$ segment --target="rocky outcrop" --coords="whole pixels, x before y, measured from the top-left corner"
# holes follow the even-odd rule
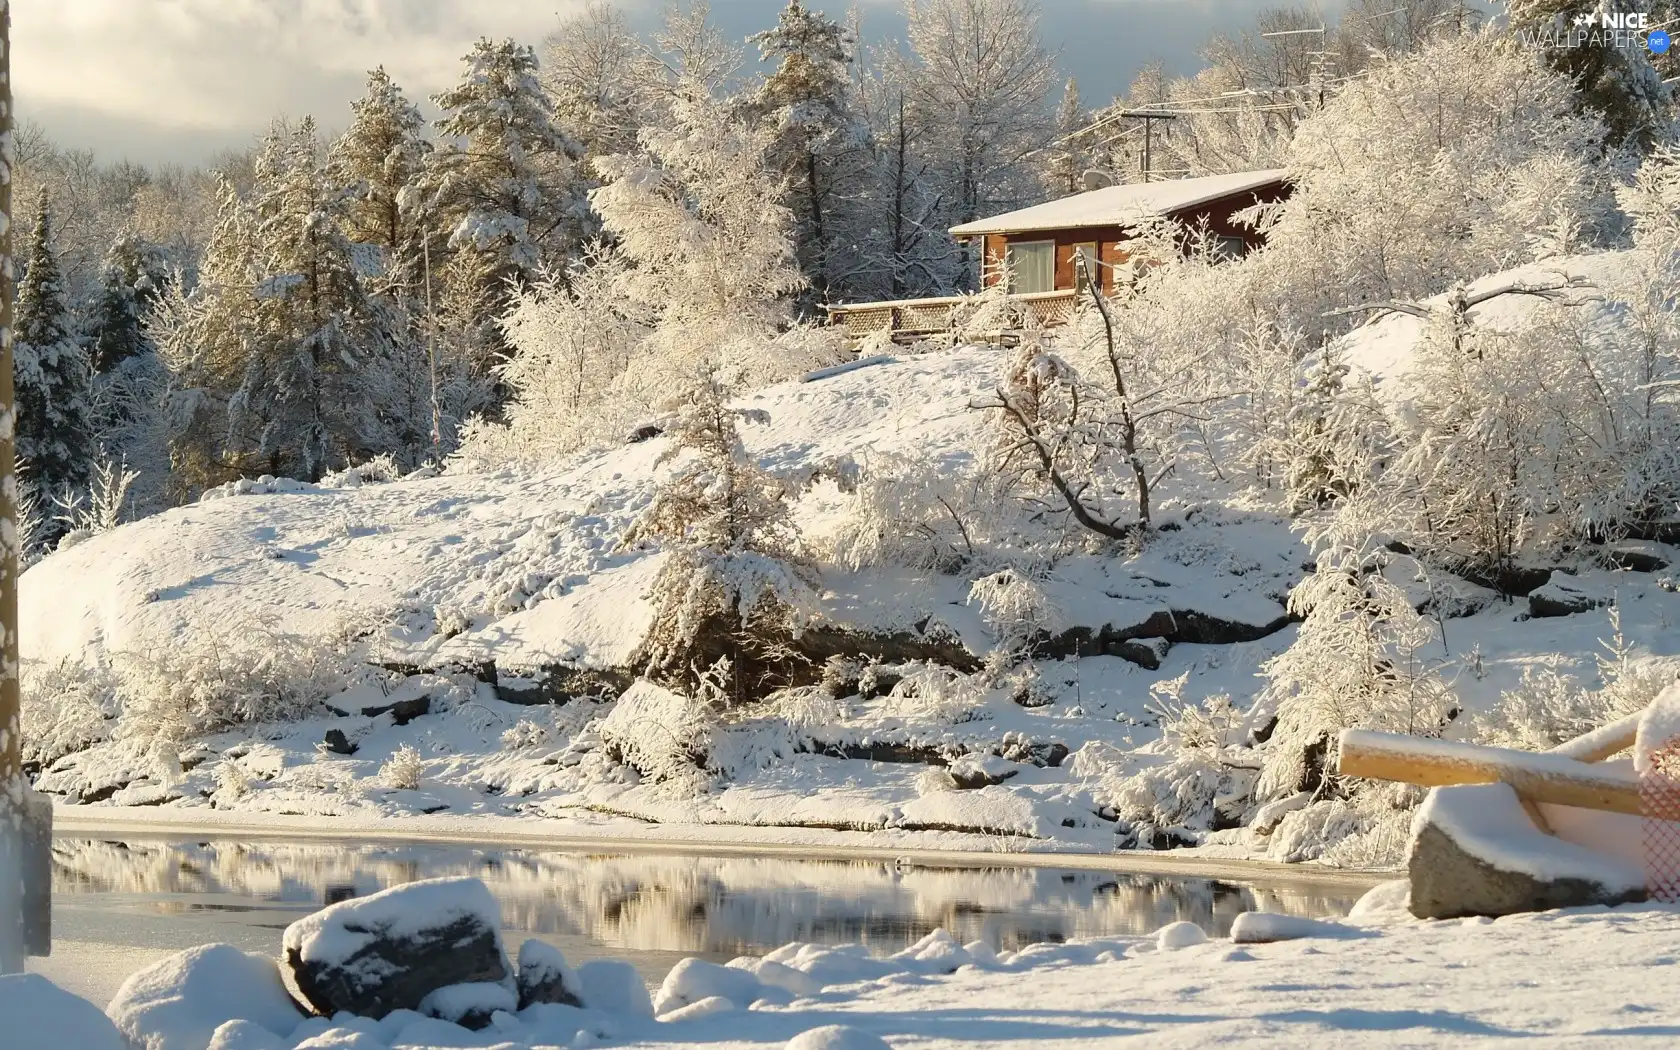
[[[1609,604],[1609,597],[1588,587],[1571,575],[1560,571],[1555,571],[1544,585],[1529,593],[1528,598],[1530,616],[1537,618],[1550,618],[1566,616],[1586,611]]]
[[[567,963],[559,949],[542,941],[528,939],[522,945],[518,954],[516,984],[519,1010],[538,1003],[548,1003],[582,1007],[581,988],[578,979]]]

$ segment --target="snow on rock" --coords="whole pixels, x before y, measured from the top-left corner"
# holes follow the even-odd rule
[[[1637,727],[1634,751],[1634,765],[1637,772],[1646,776],[1654,771],[1653,757],[1668,748],[1680,748],[1680,681],[1665,687],[1641,715]],[[1670,777],[1680,779],[1680,767],[1667,772]]]
[[[240,1019],[226,1022],[215,1030],[206,1050],[288,1050],[290,1043],[266,1028],[253,1022]]]
[[[1156,937],[1157,949],[1163,951],[1176,950],[1204,943],[1208,940],[1206,933],[1197,924],[1186,921],[1179,921],[1168,924],[1158,931]]]
[[[285,969],[300,998],[328,1017],[342,1010],[377,1019],[396,1009],[420,1009],[429,995],[448,986],[506,982],[510,975],[500,939],[500,907],[483,882],[473,878],[445,878],[411,883],[335,904],[288,926],[283,941]],[[512,989],[505,989],[507,1004],[496,1009],[514,1008]]]
[[[1645,871],[1623,859],[1595,852],[1536,829],[1510,785],[1484,784],[1432,789],[1415,816],[1408,859],[1411,912],[1419,918],[1450,918],[1474,915],[1500,915],[1562,907],[1644,900]]]
[[[127,1039],[97,1006],[58,987],[46,978],[36,974],[0,976],[0,1044],[8,1050],[130,1050]]]
[[[787,1042],[785,1050],[890,1050],[889,1044],[877,1036],[856,1028],[844,1025],[829,1025],[804,1031]]]
[[[420,1003],[419,1012],[475,1030],[487,1027],[497,1012],[510,1013],[518,1009],[518,996],[506,983],[486,981],[447,985],[430,992]]]
[[[895,954],[891,958],[917,973],[950,973],[974,960],[969,951],[947,931],[941,928],[931,932],[909,947]]]
[[[199,946],[161,960],[129,976],[105,1010],[126,1037],[149,1050],[203,1050],[219,1028],[231,1020],[246,1020],[281,1036],[289,1036],[304,1018],[284,988],[274,961],[222,943]]]
[[[1379,921],[1397,918],[1410,918],[1410,882],[1406,879],[1396,879],[1382,883],[1368,891],[1352,906],[1348,918],[1369,921]]]
[[[368,1032],[353,1029],[337,1027],[294,1044],[291,1050],[388,1050],[388,1044]]]
[[[523,1009],[538,1003],[578,1006],[582,1005],[580,984],[577,977],[558,948],[534,938],[523,942],[518,953],[516,981],[518,992],[518,1008]]]
[[[738,1008],[744,1008],[761,996],[764,986],[756,975],[744,969],[720,965],[695,958],[687,958],[678,963],[667,975],[654,1001],[654,1011],[661,1017],[704,1000],[719,998],[733,1004]]]
[[[713,995],[659,1014],[661,1021],[667,1023],[678,1023],[696,1020],[741,1009],[734,1001],[724,996]]]
[[[1528,602],[1531,615],[1537,618],[1560,617],[1572,615],[1610,604],[1613,593],[1607,586],[1599,586],[1595,579],[1584,579],[1577,575],[1554,570],[1546,583],[1529,593]]]
[[[607,1013],[644,1017],[654,1017],[653,1001],[641,976],[631,964],[616,960],[592,960],[579,966],[576,971],[581,999],[586,1007]]]
[[[1339,923],[1280,914],[1260,912],[1244,912],[1236,917],[1232,924],[1231,941],[1240,944],[1254,944],[1310,938],[1357,938],[1371,936],[1368,931]]]

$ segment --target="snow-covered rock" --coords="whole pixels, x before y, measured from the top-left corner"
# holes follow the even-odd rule
[[[0,1044],[8,1050],[129,1050],[128,1041],[107,1016],[92,1003],[59,988],[48,979],[36,974],[0,976]]]
[[[239,1019],[226,1022],[216,1029],[206,1050],[288,1050],[290,1043],[263,1026],[247,1020]]]
[[[603,1012],[641,1017],[653,1017],[655,1012],[652,998],[642,977],[631,964],[617,960],[592,960],[579,966],[576,971],[581,999],[586,1007]]]
[[[300,998],[319,1013],[330,1016],[342,1010],[377,1019],[397,1009],[420,1009],[430,995],[449,986],[507,982],[506,1010],[516,1005],[500,935],[500,907],[482,881],[471,878],[447,878],[411,883],[335,904],[288,926],[283,941],[284,967]]]
[[[526,939],[518,951],[516,982],[518,993],[518,1008],[523,1009],[538,1003],[582,1006],[581,991],[578,979],[558,948],[537,939]]]
[[[1168,924],[1157,932],[1156,942],[1158,950],[1166,951],[1180,949],[1204,943],[1208,940],[1206,933],[1194,923],[1186,921],[1179,921]]]
[[[481,981],[444,986],[431,992],[420,1002],[419,1011],[425,1015],[452,1022],[470,1030],[482,1029],[490,1025],[493,1017],[499,1012],[510,1014],[518,1008],[518,995],[506,982]]]
[[[1370,936],[1366,931],[1345,924],[1274,913],[1256,912],[1243,912],[1232,922],[1231,939],[1234,944],[1252,944],[1311,938],[1349,939]]]
[[[744,1008],[760,997],[764,986],[756,975],[743,969],[719,965],[695,958],[687,958],[678,963],[667,975],[654,1001],[655,1012],[662,1017],[708,999],[724,999],[739,1008]]]
[[[811,1029],[792,1038],[786,1045],[786,1050],[890,1050],[889,1044],[877,1036],[857,1028],[843,1025],[830,1025]]]
[[[1554,571],[1548,581],[1528,594],[1529,613],[1536,618],[1563,617],[1609,604],[1611,596],[1607,591],[1568,573]]]
[[[1415,817],[1408,861],[1411,912],[1419,918],[1451,918],[1477,915],[1496,916],[1554,908],[1639,901],[1645,899],[1645,872],[1623,859],[1598,853],[1539,831],[1523,808],[1514,790],[1504,783],[1433,788]]]
[[[164,959],[129,976],[105,1011],[127,1038],[148,1050],[204,1050],[220,1027],[233,1020],[249,1021],[281,1037],[290,1035],[304,1017],[285,990],[274,961],[223,943],[196,947]]]

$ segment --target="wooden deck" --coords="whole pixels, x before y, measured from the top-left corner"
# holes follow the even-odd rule
[[[889,332],[895,341],[912,341],[953,331],[956,310],[970,300],[962,296],[871,302],[830,306],[827,310],[830,326],[844,327],[847,338],[857,340]],[[1079,293],[1070,290],[1012,296],[1008,301],[1020,312],[1014,325],[1005,328],[1052,327],[1067,323],[1075,311]]]

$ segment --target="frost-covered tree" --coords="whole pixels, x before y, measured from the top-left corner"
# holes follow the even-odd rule
[[[1569,78],[1578,89],[1580,105],[1605,121],[1611,142],[1650,146],[1664,136],[1674,117],[1672,93],[1655,66],[1653,54],[1634,33],[1624,34],[1626,46],[1619,46],[1611,33],[1592,36],[1600,22],[1585,26],[1576,25],[1577,17],[1634,12],[1647,14],[1652,27],[1671,25],[1678,8],[1668,0],[1641,0],[1636,4],[1618,0],[1506,0],[1505,7],[1514,43],[1528,53],[1540,53],[1552,67]],[[1571,32],[1587,36],[1575,46],[1557,46]]]
[[[895,69],[865,80],[860,95],[871,129],[870,167],[861,204],[864,228],[858,254],[863,271],[858,275],[853,292],[860,298],[894,299],[955,292],[963,283],[961,260],[952,250],[945,220],[945,199],[929,174],[933,167],[928,132]]]
[[[531,286],[544,262],[562,267],[579,253],[591,233],[592,221],[584,195],[587,188],[578,165],[581,147],[556,125],[553,104],[538,79],[535,51],[514,41],[481,39],[467,56],[460,84],[433,98],[443,113],[436,126],[440,142],[427,158],[418,189],[407,202],[431,228],[447,238],[451,273],[444,287],[484,368],[504,353],[493,320],[505,310],[514,289]]]
[[[645,50],[617,7],[601,0],[591,0],[580,10],[563,18],[545,42],[540,77],[554,104],[557,123],[591,155],[606,156],[631,150],[641,122],[637,97],[638,69],[645,60]]]
[[[24,274],[17,291],[13,338],[17,457],[25,463],[37,493],[56,494],[78,490],[89,479],[95,440],[90,390],[91,370],[86,352],[73,331],[53,241],[52,215],[44,201],[37,212]]]
[[[902,79],[927,131],[927,147],[952,226],[1033,202],[1043,192],[1030,156],[1052,138],[1052,121],[1044,103],[1055,81],[1055,59],[1040,39],[1038,10],[1034,0],[907,0],[908,40],[913,57]],[[979,275],[970,271],[966,279],[971,282]]]
[[[329,175],[335,185],[352,192],[342,208],[342,223],[345,235],[355,243],[379,248],[381,285],[412,290],[423,278],[414,214],[405,214],[401,203],[405,192],[415,185],[423,170],[431,147],[424,137],[425,120],[381,66],[370,73],[366,93],[352,104],[352,123],[334,143],[327,158]]]
[[[856,252],[859,231],[858,198],[867,161],[867,126],[853,110],[849,74],[855,43],[847,29],[797,0],[789,0],[776,27],[751,38],[758,44],[762,60],[777,66],[747,104],[755,117],[768,125],[774,135],[768,147],[768,161],[787,186],[787,201],[793,212],[796,253],[814,301],[820,303],[849,290],[858,263]]]
[[[151,344],[145,330],[145,318],[163,291],[167,278],[167,266],[160,250],[136,235],[128,234],[116,240],[107,254],[101,278],[101,290],[91,310],[89,351],[94,372],[102,376],[129,360],[150,352]]]
[[[1045,173],[1045,181],[1051,193],[1063,197],[1083,190],[1082,176],[1090,166],[1091,135],[1083,131],[1091,121],[1082,103],[1077,81],[1071,78],[1065,86],[1062,98],[1057,110],[1054,129],[1055,143],[1047,153],[1048,162]]]
[[[598,160],[597,165],[607,182],[590,197],[626,264],[618,288],[630,303],[657,313],[654,350],[667,365],[690,371],[704,362],[723,366],[729,383],[774,372],[777,366],[764,355],[768,340],[790,320],[790,296],[803,285],[790,245],[793,215],[782,201],[779,182],[767,163],[769,132],[735,117],[697,84],[672,102],[668,118],[641,130],[638,153]]]
[[[795,657],[786,644],[800,633],[815,601],[814,576],[796,551],[797,535],[789,513],[787,483],[765,472],[743,447],[737,421],[767,422],[762,413],[731,409],[728,388],[709,370],[683,397],[665,458],[680,457],[676,474],[664,484],[624,538],[625,546],[656,542],[665,556],[649,596],[655,615],[641,653],[650,671],[700,687],[710,682],[728,704],[757,699],[784,682]]]

